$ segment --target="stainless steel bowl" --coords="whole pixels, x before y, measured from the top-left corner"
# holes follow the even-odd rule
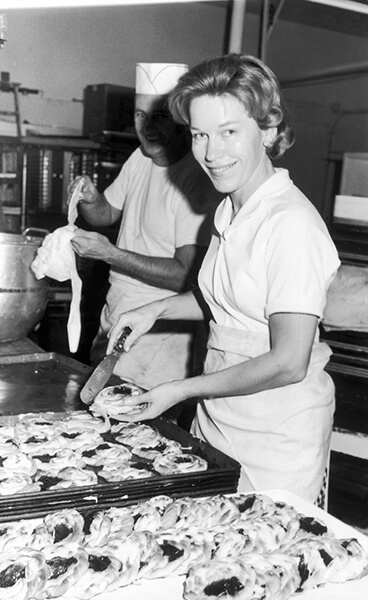
[[[31,268],[32,263],[43,240],[43,237],[28,235],[0,233],[0,342],[14,341],[26,336],[41,320],[47,307],[49,285],[46,279],[37,280]]]

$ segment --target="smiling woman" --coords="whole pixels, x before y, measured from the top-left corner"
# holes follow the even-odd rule
[[[316,209],[293,183],[285,169],[276,168],[273,163],[293,142],[278,83],[272,71],[258,59],[247,55],[230,54],[205,61],[184,74],[169,97],[169,107],[176,121],[191,128],[193,154],[216,188],[226,195],[215,214],[212,239],[199,274],[199,286],[202,298],[192,292],[171,297],[121,315],[111,334],[110,349],[123,328],[128,325],[132,331],[126,342],[126,350],[159,319],[203,318],[200,308],[204,301],[211,314],[210,329],[204,375],[160,385],[130,402],[131,406],[144,403],[145,409],[138,417],[127,415],[126,420],[152,418],[177,403],[196,397],[199,401],[191,432],[242,463],[239,492],[272,488],[289,490],[313,502],[318,501],[327,465],[334,407],[334,386],[325,369],[331,350],[319,340],[318,323],[323,315],[327,290],[339,266],[338,255],[326,227]]]

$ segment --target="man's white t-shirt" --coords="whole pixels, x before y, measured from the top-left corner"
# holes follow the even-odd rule
[[[117,178],[104,192],[106,198],[111,205],[122,211],[122,219],[117,242],[117,247],[148,256],[173,258],[176,249],[186,245],[195,245],[208,246],[213,215],[218,197],[209,179],[190,153],[178,162],[168,167],[156,166],[151,159],[144,156],[139,147],[123,166]],[[139,289],[144,293],[145,302],[172,295],[172,291],[154,287],[125,275],[112,266],[110,270],[110,283],[123,282],[128,286],[134,288],[134,293]],[[151,295],[152,300],[146,298]]]

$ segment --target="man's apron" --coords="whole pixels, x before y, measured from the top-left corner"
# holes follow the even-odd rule
[[[249,395],[204,400],[199,403],[196,416],[192,426],[192,433],[208,442],[221,451],[239,461],[242,467],[238,490],[242,492],[266,489],[286,489],[314,503],[322,487],[323,478],[328,461],[334,409],[334,383],[324,369],[332,352],[325,343],[318,343],[314,346],[307,376],[302,382]],[[205,373],[216,372],[267,352],[270,348],[268,336],[253,332],[245,332],[211,323],[205,367]]]
[[[192,322],[186,321],[162,321],[157,323],[151,331],[140,338],[136,344],[126,353],[121,354],[113,372],[126,381],[130,381],[144,388],[149,389],[161,383],[184,378],[191,372],[192,364],[193,335],[194,327]],[[108,292],[105,305],[101,314],[100,327],[93,343],[91,354],[91,362],[94,367],[105,355],[108,341],[107,334],[122,313],[139,307],[153,301],[151,290],[149,295],[139,286],[131,286],[127,295],[127,284],[114,282]]]

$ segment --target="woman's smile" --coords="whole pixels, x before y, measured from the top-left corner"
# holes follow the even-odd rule
[[[215,177],[220,177],[225,174],[237,164],[236,160],[234,163],[216,167],[207,166],[208,171]]]
[[[264,143],[266,132],[260,129],[255,120],[248,115],[244,107],[237,98],[230,95],[214,96],[205,95],[193,99],[190,105],[190,127],[192,135],[192,149],[193,155],[210,177],[216,189],[223,193],[230,194],[235,202],[244,203],[251,194],[270,177],[274,174],[272,164],[267,155]]]

